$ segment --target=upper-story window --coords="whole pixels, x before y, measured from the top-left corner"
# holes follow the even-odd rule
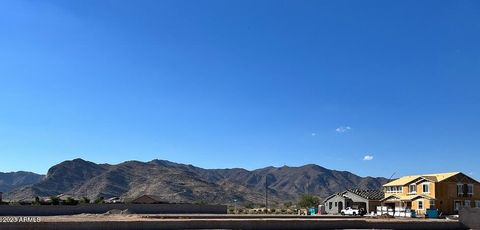
[[[457,184],[457,196],[462,197],[463,195],[463,184]]]
[[[474,187],[473,184],[468,184],[468,193],[466,193],[470,196],[473,196],[473,191]]]
[[[387,186],[389,187],[385,187],[385,192],[390,193],[402,193],[403,191],[403,187],[401,186]]]
[[[416,193],[417,188],[416,184],[412,184],[410,185],[409,186],[409,193],[414,194]]]
[[[463,197],[467,196],[469,197],[473,196],[474,192],[474,185],[472,184],[457,184],[457,196],[459,197]]]
[[[423,189],[423,193],[430,193],[430,183],[423,183],[422,185]]]

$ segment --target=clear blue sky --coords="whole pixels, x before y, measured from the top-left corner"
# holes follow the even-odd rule
[[[45,173],[49,167],[62,161],[79,157],[99,163],[116,163],[132,159],[146,161],[158,158],[210,168],[241,167],[251,169],[268,166],[318,164],[331,169],[346,170],[362,175],[383,176],[452,171],[461,171],[479,178],[480,171],[480,1],[338,1],[244,1],[108,1],[104,0],[48,1],[3,0],[0,6],[0,171],[24,170]]]

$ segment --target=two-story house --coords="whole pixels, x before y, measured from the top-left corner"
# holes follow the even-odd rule
[[[432,208],[436,208],[445,215],[458,213],[459,209],[465,206],[472,207],[480,207],[480,182],[460,172],[453,172],[451,173],[427,174],[423,175],[407,176],[391,181],[383,186],[385,197],[382,201],[382,204],[394,208],[403,208],[415,210],[419,214],[425,214],[426,209]]]

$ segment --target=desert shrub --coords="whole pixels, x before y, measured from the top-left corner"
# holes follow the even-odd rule
[[[194,204],[199,205],[204,205],[208,204],[207,201],[203,200],[196,200],[194,203]]]
[[[99,197],[95,199],[94,203],[96,204],[100,204],[105,203],[104,198],[103,197]]]
[[[61,200],[59,200],[61,199],[55,196],[51,196],[50,199],[51,201],[49,202],[53,205],[60,205]]]
[[[254,203],[250,202],[249,202],[245,204],[245,208],[249,209],[253,209],[254,207]]]
[[[90,199],[86,197],[82,197],[79,202],[83,204],[87,204],[90,203]]]
[[[63,203],[61,204],[66,205],[76,205],[80,202],[79,201],[74,199],[75,198],[69,197],[65,200],[61,202]]]
[[[319,205],[320,203],[320,198],[317,197],[312,195],[303,195],[300,200],[298,204],[300,207],[304,208],[315,207]]]

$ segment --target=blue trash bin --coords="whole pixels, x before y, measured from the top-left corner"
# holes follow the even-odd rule
[[[411,210],[411,217],[414,218],[416,217],[416,211],[415,210]]]
[[[439,215],[438,209],[427,209],[426,212],[426,217],[428,218],[437,219]]]

